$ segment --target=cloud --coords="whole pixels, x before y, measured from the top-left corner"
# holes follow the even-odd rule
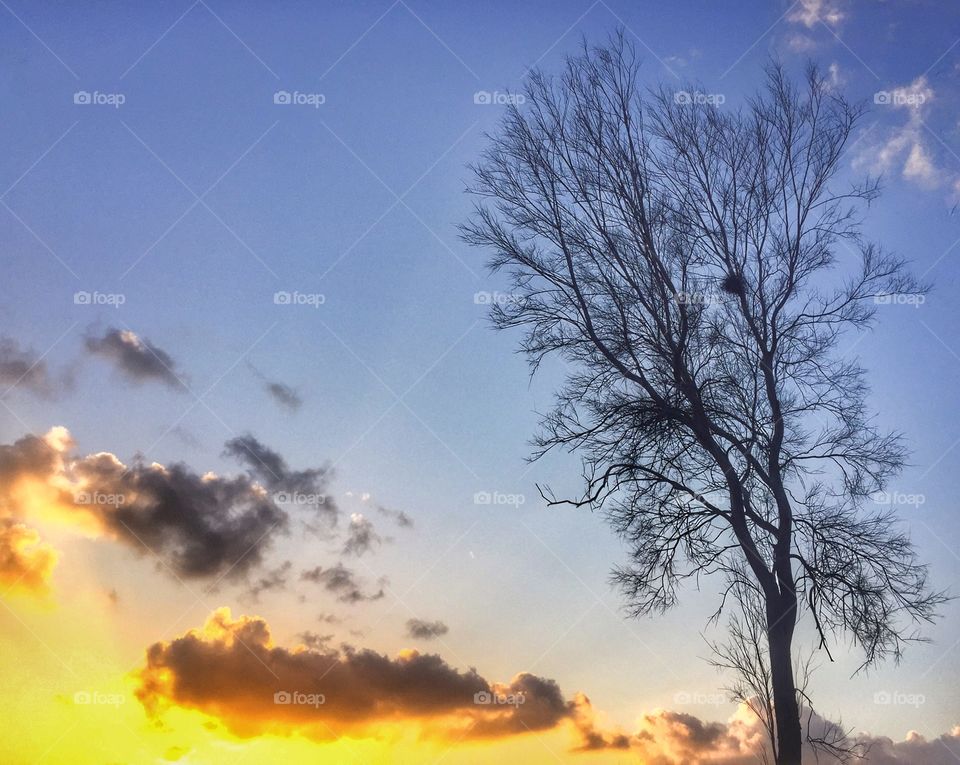
[[[886,737],[880,737],[863,734],[856,739],[867,749],[869,765],[957,765],[957,752],[960,752],[960,726],[956,726],[951,731],[929,741],[915,731],[910,731],[904,741],[896,742]]]
[[[816,41],[807,35],[799,33],[793,33],[788,36],[787,40],[787,44],[791,51],[798,53],[807,53],[813,50],[817,47]]]
[[[688,713],[659,709],[644,715],[638,720],[637,730],[629,734],[616,728],[608,729],[600,723],[589,699],[583,693],[574,696],[572,719],[581,739],[578,751],[593,751],[605,749],[628,750],[637,753],[642,761],[657,765],[754,765],[766,744],[764,731],[754,715],[746,707],[742,707],[725,723],[704,721]]]
[[[307,581],[323,585],[326,590],[336,595],[338,600],[345,603],[353,604],[364,601],[373,601],[383,598],[385,594],[381,580],[381,588],[375,593],[365,594],[362,589],[353,571],[339,563],[332,567],[326,568],[318,566],[312,569],[303,571],[300,577],[301,581]]]
[[[298,634],[297,638],[309,649],[317,651],[326,651],[328,645],[332,640],[334,636],[331,634],[321,635],[311,631],[305,631]]]
[[[246,593],[252,601],[257,601],[263,592],[274,592],[286,589],[290,573],[293,565],[291,561],[287,560],[278,567],[266,572],[261,576],[252,584]]]
[[[360,556],[369,551],[374,547],[382,543],[382,539],[377,533],[373,524],[360,513],[353,513],[347,532],[347,538],[342,553]]]
[[[830,27],[836,27],[843,21],[846,15],[842,9],[840,0],[799,0],[799,3],[795,4],[795,9],[788,16],[789,21],[801,24],[809,29],[823,23]]]
[[[405,528],[411,528],[413,525],[413,520],[408,514],[400,510],[393,510],[378,504],[377,509],[379,513],[394,520],[398,526]]]
[[[471,669],[461,673],[438,656],[406,650],[391,658],[370,650],[347,647],[335,652],[322,646],[290,649],[273,644],[267,623],[257,617],[233,618],[226,608],[215,611],[202,629],[190,631],[172,641],[155,643],[147,649],[145,666],[139,671],[136,695],[150,714],[156,716],[171,706],[197,710],[219,719],[234,734],[246,737],[264,734],[300,735],[324,742],[343,736],[381,736],[397,726],[413,727],[423,736],[453,740],[494,738],[550,729],[569,717],[571,709],[554,681],[520,673],[508,684],[491,683]]]
[[[185,390],[182,373],[177,371],[176,364],[168,353],[129,330],[109,328],[102,337],[87,337],[86,348],[92,354],[98,355],[110,361],[128,379],[138,384],[148,381],[158,381],[176,389]]]
[[[329,467],[325,466],[297,471],[290,469],[286,461],[280,454],[264,445],[253,435],[247,434],[228,440],[224,448],[224,455],[233,457],[246,466],[251,476],[262,482],[266,487],[285,495],[282,501],[292,501],[298,504],[315,504],[323,513],[336,514],[336,506],[331,497],[326,496],[327,483],[332,476]]]
[[[267,623],[256,615],[234,618],[227,607],[213,612],[203,628],[191,630],[171,641],[155,643],[147,648],[144,666],[136,673],[136,695],[149,714],[158,719],[171,707],[195,710],[215,718],[237,736],[301,735],[322,743],[342,737],[392,739],[400,730],[412,730],[422,738],[434,737],[451,741],[489,739],[564,728],[575,735],[574,751],[622,750],[650,765],[755,765],[766,746],[766,731],[744,704],[725,722],[709,722],[684,712],[659,709],[640,716],[633,733],[609,727],[582,692],[567,700],[554,680],[520,672],[508,683],[490,682],[472,669],[460,672],[439,656],[404,650],[392,658],[368,649],[345,645],[339,650],[329,649],[330,636],[307,632],[298,636],[301,644],[290,649],[274,643]],[[870,765],[952,765],[960,739],[960,727],[931,741],[911,731],[903,742],[862,734],[854,742],[869,749]],[[835,725],[815,715],[810,721],[813,734]],[[828,755],[817,760],[825,765],[836,765]]]
[[[157,555],[171,572],[180,578],[214,578],[241,579],[258,566],[276,536],[288,530],[289,515],[254,475],[222,476],[211,473],[200,474],[182,462],[166,465],[147,463],[139,456],[129,466],[108,451],[75,457],[73,442],[66,428],[54,428],[43,438],[31,434],[10,445],[0,445],[0,518],[20,520],[35,516],[63,522],[91,536],[113,539],[144,555]],[[248,437],[273,464],[268,487],[292,492],[293,487],[321,488],[327,472],[322,469],[291,471],[280,456]],[[18,547],[9,549],[24,551],[21,534]]]
[[[0,583],[5,593],[14,592],[22,592],[42,596],[49,592],[50,579],[57,560],[57,553],[51,546],[41,541],[37,531],[20,523],[14,523],[6,520],[0,522]]]
[[[278,404],[287,409],[294,412],[299,410],[303,402],[301,397],[295,389],[285,384],[274,381],[269,381],[265,383],[265,389]]]
[[[21,348],[15,339],[0,335],[0,385],[7,389],[20,388],[43,397],[50,396],[54,388],[45,362],[30,351]]]
[[[413,639],[428,640],[433,639],[448,633],[449,629],[447,625],[441,621],[427,621],[416,618],[406,621],[407,635]]]
[[[298,411],[302,405],[302,397],[296,389],[284,383],[267,378],[267,376],[251,363],[247,361],[247,366],[250,370],[263,384],[264,389],[273,399],[280,406],[292,412]]]
[[[878,91],[875,95],[878,109],[882,108],[906,111],[907,122],[885,132],[880,140],[864,146],[854,161],[855,168],[868,170],[876,173],[898,170],[903,179],[926,189],[938,188],[948,181],[948,174],[936,166],[933,155],[928,144],[927,130],[923,125],[936,94],[924,75],[907,85],[899,86],[887,91]]]

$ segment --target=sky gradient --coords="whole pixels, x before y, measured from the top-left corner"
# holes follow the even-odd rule
[[[628,620],[607,577],[626,552],[598,515],[544,506],[536,484],[575,494],[580,463],[564,454],[528,466],[529,441],[565,370],[549,361],[532,380],[513,336],[489,330],[485,306],[506,288],[456,235],[470,208],[469,169],[530,67],[556,71],[584,38],[598,43],[620,25],[642,54],[644,79],[722,97],[722,109],[736,109],[761,82],[764,62],[776,56],[794,73],[815,60],[838,89],[870,106],[846,159],[844,174],[883,173],[884,192],[865,220],[866,235],[905,257],[934,289],[922,303],[882,305],[876,331],[846,341],[868,368],[879,425],[906,433],[913,462],[890,491],[938,587],[957,589],[960,543],[955,478],[960,472],[958,262],[960,243],[960,6],[928,0],[801,0],[795,3],[449,2],[28,3],[1,1],[0,246],[4,275],[0,309],[0,514],[4,524],[0,563],[0,760],[13,763],[430,762],[634,762],[712,749],[732,765],[755,730],[720,692],[724,680],[705,662],[707,623],[722,583],[708,580],[663,618]],[[841,645],[813,679],[819,710],[861,731],[902,742],[912,730],[928,741],[954,730],[941,744],[888,762],[937,762],[951,746],[960,759],[960,611],[953,602],[902,662],[852,676],[860,660]],[[305,709],[263,699],[281,678],[313,670],[343,643],[352,646],[330,679],[376,696],[327,707],[318,725]],[[125,493],[196,496],[195,513],[162,513],[141,529],[115,511]],[[650,731],[650,749],[575,752],[589,731]],[[442,695],[447,687],[504,694],[524,693],[524,704],[463,708]],[[422,677],[427,701],[391,696],[389,678]],[[695,729],[693,720],[732,722],[721,729]]]

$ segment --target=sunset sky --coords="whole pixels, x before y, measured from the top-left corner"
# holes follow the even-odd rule
[[[704,660],[721,582],[705,579],[664,617],[629,620],[608,575],[627,553],[598,514],[545,506],[537,485],[571,496],[580,488],[578,457],[559,454],[528,465],[529,441],[566,371],[555,359],[531,379],[515,335],[490,330],[486,310],[508,287],[456,233],[470,211],[469,170],[531,67],[555,71],[585,38],[599,43],[620,25],[642,54],[645,79],[722,97],[722,109],[736,109],[760,85],[764,62],[777,56],[796,74],[810,58],[828,72],[833,86],[870,105],[846,160],[845,177],[883,172],[884,193],[864,220],[867,236],[907,258],[934,290],[922,303],[882,305],[876,332],[844,341],[868,368],[878,423],[906,434],[913,463],[892,485],[890,501],[907,524],[936,586],[958,592],[960,559],[958,384],[960,377],[960,109],[960,5],[932,0],[756,0],[723,3],[590,0],[543,2],[277,2],[61,3],[0,0],[0,136],[0,254],[0,763],[223,763],[748,762],[760,731],[721,691],[725,679]],[[960,762],[960,607],[954,601],[901,662],[854,675],[861,658],[840,643],[810,685],[820,713],[877,740],[878,763]]]

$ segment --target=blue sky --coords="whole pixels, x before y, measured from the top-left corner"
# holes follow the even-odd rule
[[[368,513],[376,502],[411,514],[417,525],[370,560],[369,580],[385,574],[395,595],[350,616],[377,650],[395,651],[404,641],[382,626],[425,611],[452,625],[443,650],[459,666],[476,663],[498,677],[526,668],[588,692],[596,704],[625,723],[647,708],[676,706],[677,692],[710,693],[718,684],[699,636],[717,589],[709,583],[675,612],[656,620],[625,622],[606,576],[625,553],[598,516],[544,508],[535,483],[575,490],[578,462],[561,456],[527,467],[527,443],[564,370],[551,363],[531,382],[513,336],[491,332],[475,295],[504,288],[455,234],[470,208],[467,170],[502,115],[502,105],[475,103],[475,93],[517,91],[531,65],[555,71],[584,37],[599,42],[620,24],[643,55],[646,79],[722,95],[733,109],[760,83],[762,65],[773,55],[797,72],[809,58],[831,73],[837,87],[870,106],[848,158],[848,173],[883,172],[885,193],[865,219],[867,235],[906,257],[935,287],[922,306],[882,306],[876,333],[847,341],[868,367],[880,423],[905,431],[914,449],[913,463],[893,488],[924,500],[899,507],[939,585],[957,588],[960,538],[955,482],[960,466],[956,395],[960,366],[960,319],[955,308],[960,248],[960,123],[960,5],[921,0],[819,0],[721,3],[581,2],[307,2],[28,4],[11,0],[0,8],[2,136],[6,149],[0,156],[0,251],[3,259],[2,334],[44,358],[58,389],[47,398],[14,388],[1,398],[0,443],[64,424],[84,454],[99,451],[222,472],[237,471],[221,450],[230,437],[250,431],[297,467],[334,463],[334,492],[348,511]],[[957,725],[960,613],[954,605],[904,661],[849,680],[857,662],[843,654],[818,674],[814,687],[824,712],[842,711],[854,726],[899,737],[911,727],[931,736]],[[113,327],[134,332],[171,356],[189,391],[147,380],[128,384],[112,366],[84,351],[84,339]],[[297,633],[304,607],[291,596],[258,607],[284,636]],[[104,586],[123,588],[118,552],[85,547]],[[133,663],[152,633],[147,604],[131,604],[139,648],[124,649]],[[923,694],[923,707],[893,707],[871,703],[880,689]],[[304,402],[295,412],[278,405],[263,388],[270,380],[292,387]],[[270,558],[323,556],[312,540],[293,537]],[[520,507],[475,505],[478,490],[523,495]],[[77,291],[96,294],[121,306],[76,304]],[[308,304],[277,305],[276,292],[299,293]],[[719,718],[730,710],[693,706],[692,713]],[[314,103],[274,103],[280,90]]]

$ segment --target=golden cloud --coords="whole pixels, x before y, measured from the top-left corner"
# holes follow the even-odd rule
[[[150,714],[157,716],[171,706],[201,711],[220,720],[236,735],[247,737],[261,734],[302,735],[317,741],[331,741],[342,736],[384,737],[400,726],[415,726],[420,736],[462,740],[488,739],[553,728],[570,717],[572,709],[555,682],[522,672],[505,684],[488,682],[474,670],[458,671],[438,656],[407,649],[393,659],[370,650],[345,647],[337,652],[324,647],[288,649],[273,644],[267,622],[257,617],[232,618],[230,610],[223,607],[212,614],[204,627],[167,642],[157,642],[148,648],[145,667],[139,672],[137,696]]]

